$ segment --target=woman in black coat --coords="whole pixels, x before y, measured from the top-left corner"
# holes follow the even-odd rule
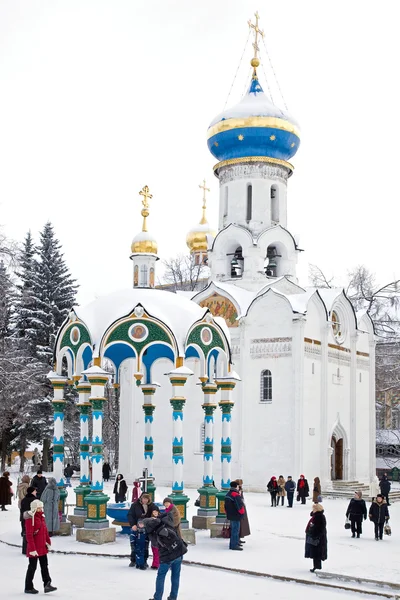
[[[314,572],[323,568],[321,563],[327,559],[327,537],[326,520],[323,507],[321,504],[314,504],[311,514],[311,518],[308,523],[305,531],[306,535],[305,553],[305,557],[313,559],[313,568],[309,571]]]
[[[357,532],[357,538],[360,538],[362,531],[362,519],[366,520],[367,516],[367,509],[365,501],[362,498],[362,491],[356,491],[353,499],[351,499],[346,512],[346,517],[350,519],[351,525],[352,538],[354,538]]]
[[[113,492],[115,495],[115,502],[118,503],[125,502],[126,500],[126,496],[128,488],[127,487],[126,481],[124,479],[122,474],[118,474],[116,478],[115,484],[114,487]]]
[[[383,539],[383,531],[385,523],[388,521],[390,516],[387,504],[382,494],[378,494],[375,499],[372,503],[369,510],[369,516],[370,520],[374,523],[375,535],[375,540],[377,541]]]
[[[303,474],[301,474],[297,484],[297,500],[300,501],[300,499],[302,504],[306,504],[306,499],[309,495],[309,485],[307,480]]]

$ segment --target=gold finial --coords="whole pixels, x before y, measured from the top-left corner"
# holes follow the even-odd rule
[[[149,191],[149,188],[146,184],[139,193],[139,195],[143,196],[142,202],[143,206],[143,208],[141,212],[141,214],[143,218],[143,223],[142,230],[143,232],[147,232],[147,218],[149,215],[149,205],[148,200],[153,198],[152,193],[151,195]]]
[[[258,11],[254,14],[256,21],[254,25],[249,19],[248,23],[249,27],[254,30],[254,40],[253,44],[254,51],[254,55],[251,61],[251,65],[253,68],[253,79],[257,78],[257,74],[256,69],[260,63],[258,56],[259,49],[258,44],[258,34],[264,39],[264,31],[258,28],[259,17]]]
[[[206,181],[204,178],[203,181],[202,185],[199,185],[199,189],[203,189],[203,195],[202,218],[200,222],[200,224],[205,224],[207,223],[206,214],[206,191],[210,192],[210,189],[206,187]]]

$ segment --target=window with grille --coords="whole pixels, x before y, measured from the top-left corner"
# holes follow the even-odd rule
[[[270,370],[263,370],[261,373],[261,385],[260,402],[272,402],[272,375]]]
[[[141,265],[140,270],[140,286],[142,287],[146,287],[147,285],[148,272],[148,268],[147,265]]]

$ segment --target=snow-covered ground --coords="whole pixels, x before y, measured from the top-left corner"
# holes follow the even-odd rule
[[[246,499],[252,533],[247,539],[244,551],[240,553],[229,552],[227,540],[210,538],[207,531],[197,531],[197,546],[190,546],[186,559],[196,562],[311,580],[315,580],[315,576],[309,572],[312,562],[304,558],[304,530],[309,518],[311,503],[304,506],[296,503],[293,509],[281,506],[271,509],[268,494],[247,494]],[[390,506],[393,535],[380,542],[374,540],[372,523],[364,522],[364,534],[361,539],[352,539],[344,526],[347,501],[327,499],[324,503],[328,526],[328,559],[323,565],[324,570],[334,573],[400,583],[400,575],[396,558],[399,554],[400,504]],[[128,559],[59,555],[51,554],[50,561],[52,574],[55,584],[60,586],[59,598],[72,598],[71,577],[73,577],[73,596],[82,591],[87,600],[106,597],[118,589],[139,592],[137,597],[150,598],[153,590],[154,572],[138,572],[127,567]],[[257,598],[276,593],[282,599],[292,597],[296,590],[292,584],[238,574],[227,573],[185,565],[183,572],[181,598],[218,599],[224,593],[246,594],[246,598]],[[118,535],[116,543],[100,546],[86,545],[75,541],[75,537],[53,537],[52,542],[55,550],[74,552],[105,553],[112,555],[128,555],[129,545],[126,536]],[[0,559],[3,573],[14,573],[7,581],[7,591],[12,595],[21,592],[26,561],[19,549],[0,544]],[[13,544],[20,544],[18,509],[15,502],[8,512],[0,512],[0,540]],[[331,591],[307,586],[301,589],[310,597],[345,596],[347,592]],[[189,511],[190,518],[195,512],[194,501],[197,495],[196,490],[186,490],[191,499]],[[157,492],[157,499],[161,500],[169,491],[161,487]],[[69,502],[74,502],[74,494],[69,494]],[[97,588],[89,591],[91,582]],[[105,485],[110,492],[112,483]]]

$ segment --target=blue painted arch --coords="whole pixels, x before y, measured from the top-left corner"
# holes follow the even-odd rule
[[[146,347],[141,354],[142,362],[146,370],[145,377],[145,383],[152,383],[151,372],[152,367],[157,360],[165,358],[170,360],[174,365],[175,361],[175,355],[173,349],[169,345],[161,343],[155,343]]]
[[[118,383],[119,377],[119,371],[120,367],[124,360],[131,358],[136,358],[136,353],[131,345],[123,342],[117,342],[109,345],[105,350],[103,356],[113,362],[115,367],[116,375],[116,383]]]

